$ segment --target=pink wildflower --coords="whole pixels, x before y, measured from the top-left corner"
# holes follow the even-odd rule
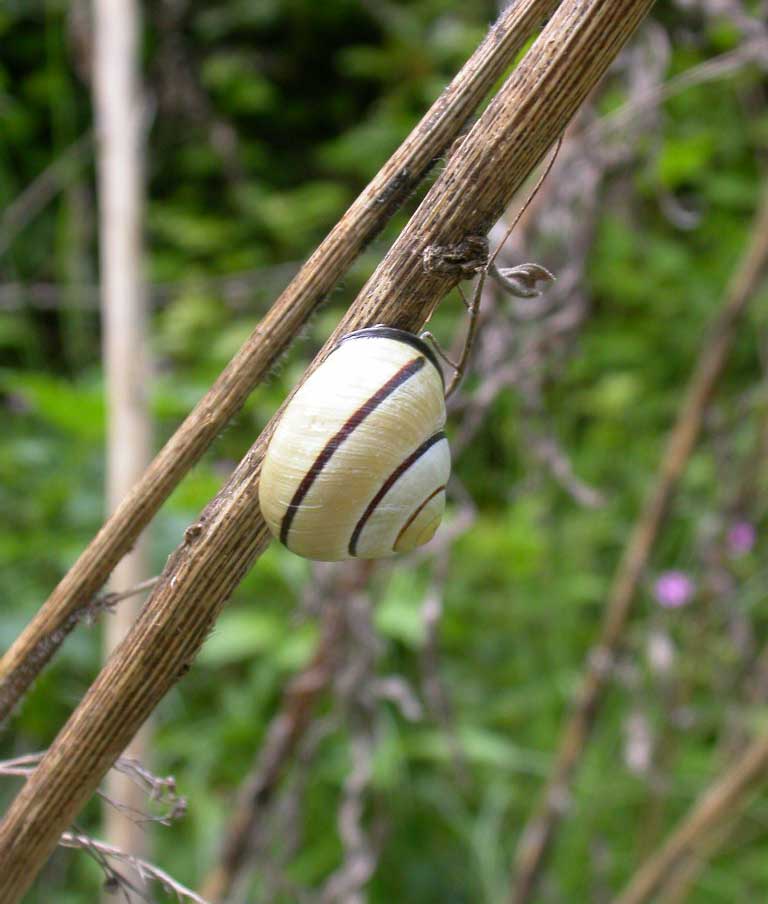
[[[741,520],[733,523],[730,528],[727,534],[727,545],[729,553],[733,557],[740,557],[749,553],[755,545],[756,539],[756,532],[754,527],[749,521]]]
[[[654,585],[654,595],[658,603],[665,608],[677,608],[687,605],[691,600],[695,592],[695,585],[691,578],[683,571],[671,570],[660,574]]]

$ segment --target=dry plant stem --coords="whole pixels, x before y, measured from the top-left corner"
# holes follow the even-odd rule
[[[710,830],[703,832],[690,844],[689,848],[659,882],[656,896],[660,904],[682,904],[687,900],[698,878],[717,851],[730,841],[739,824],[749,801],[746,797],[731,805],[727,814]],[[738,488],[729,509],[735,514],[754,513],[756,500],[761,498],[761,473],[768,458],[768,409],[763,404],[754,447],[743,462]],[[755,706],[762,704],[768,692],[766,681],[768,657],[768,646],[764,646],[753,662],[743,681],[745,697],[750,705]],[[727,739],[720,757],[726,762],[731,762],[748,747],[749,739],[744,731],[737,731],[736,736]]]
[[[202,896],[215,903],[227,899],[249,862],[249,857],[255,845],[254,837],[278,786],[282,774],[290,762],[312,719],[315,704],[327,688],[335,669],[340,635],[345,625],[340,601],[329,600],[324,605],[321,637],[311,662],[286,688],[280,710],[271,722],[263,745],[250,775],[244,784],[228,823],[219,861],[203,882],[201,888]],[[359,588],[359,579],[352,579],[339,588],[340,599]],[[367,568],[362,572],[355,572],[365,583],[369,572]]]
[[[6,206],[0,219],[0,255],[5,253],[12,244],[19,232],[24,229],[66,184],[74,179],[87,160],[93,149],[93,133],[88,131],[62,152],[60,156],[42,171],[13,202]]]
[[[116,878],[119,874],[111,866],[110,861],[126,864],[133,872],[137,873],[145,887],[147,880],[155,882],[169,895],[173,895],[178,902],[190,901],[194,904],[209,904],[206,900],[181,884],[159,868],[114,846],[82,834],[74,832],[62,833],[59,843],[63,847],[72,848],[86,851],[104,868],[108,871],[108,876]],[[139,900],[150,901],[127,877],[121,877],[114,891],[114,900],[123,901],[135,891]]]
[[[658,882],[658,893],[655,897],[659,904],[683,904],[690,899],[691,891],[699,876],[718,849],[722,847],[730,838],[739,824],[749,803],[748,794],[743,799],[730,805],[728,814],[723,814],[717,825],[702,831],[701,836],[694,839],[686,847],[685,853],[676,858],[675,863]]]
[[[768,776],[768,737],[763,736],[754,741],[726,771],[710,787],[698,800],[667,841],[637,871],[624,891],[614,900],[613,904],[640,904],[651,897],[663,881],[669,877],[680,863],[684,863],[687,857],[695,853],[696,847],[706,835],[728,820],[733,812],[744,808],[756,784],[765,781]]]
[[[107,385],[108,421],[106,460],[108,509],[114,511],[148,466],[152,452],[152,431],[147,392],[150,371],[147,330],[148,306],[143,279],[142,246],[144,187],[144,136],[139,58],[140,10],[136,0],[93,0],[94,41],[94,106],[97,124],[97,154],[99,185],[99,235],[104,367]],[[142,857],[147,853],[148,834],[126,814],[140,809],[144,793],[126,774],[111,771],[105,780],[107,797],[122,802],[127,812],[106,805],[103,812],[105,841],[130,856]],[[118,565],[112,577],[113,586],[135,586],[148,577],[147,546],[143,537]],[[126,603],[105,622],[103,644],[105,661],[129,629],[144,602],[140,598]],[[150,742],[149,725],[143,725],[125,751],[138,760],[146,760]],[[125,889],[126,904],[139,904],[140,896]]]
[[[92,794],[98,782],[135,731],[167,691],[188,669],[226,600],[270,539],[257,505],[258,483],[265,444],[271,432],[269,426],[195,525],[187,530],[184,543],[170,558],[162,578],[129,635],[117,649],[0,823],[0,874],[6,879],[0,892],[0,904],[16,904],[56,845],[57,839]],[[378,322],[416,331],[463,273],[424,268],[424,251],[449,247],[452,258],[466,238],[484,234],[565,126],[652,5],[653,0],[564,0],[550,22],[472,129],[327,344],[325,350],[343,333]]]
[[[372,240],[429,169],[435,159],[449,147],[483,98],[513,61],[522,44],[556,6],[559,0],[520,0],[505,11],[481,45],[446,90],[294,278],[253,333],[95,537],[0,662],[0,723],[5,719],[78,621],[77,615],[104,584],[109,575],[176,486],[214,440],[367,243]]]
[[[523,831],[517,853],[511,898],[517,904],[530,900],[559,824],[566,810],[573,775],[587,745],[601,700],[609,680],[612,662],[621,643],[636,593],[674,493],[696,443],[706,406],[723,371],[740,321],[768,263],[768,190],[764,195],[752,229],[750,242],[726,293],[724,303],[701,350],[653,485],[625,548],[609,593],[597,642],[589,655],[579,692],[561,735],[556,760],[539,803]]]
[[[123,601],[152,589],[159,582],[159,577],[153,577],[147,579],[132,587],[124,591],[113,591],[107,592],[99,596],[94,600],[93,607],[97,611],[101,609],[110,608]]]
[[[554,150],[539,179],[499,244],[490,254],[486,265],[478,276],[472,296],[469,301],[459,286],[459,290],[468,312],[467,332],[460,359],[453,367],[455,372],[445,392],[446,400],[450,399],[459,387],[464,376],[471,356],[477,332],[479,310],[486,278],[505,243],[535,198],[550,172],[559,152],[562,142],[562,135],[558,140]]]

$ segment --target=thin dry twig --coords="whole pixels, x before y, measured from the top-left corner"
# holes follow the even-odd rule
[[[138,760],[129,756],[122,756],[116,760],[112,768],[127,777],[155,807],[160,807],[159,812],[146,812],[133,806],[128,806],[100,790],[95,793],[112,808],[122,812],[137,824],[153,823],[168,826],[185,815],[187,810],[187,800],[177,793],[175,780],[172,776],[160,777],[151,772]],[[0,776],[28,778],[32,775],[45,754],[40,751],[5,760],[0,760]]]
[[[220,859],[201,884],[202,894],[214,902],[225,900],[248,867],[251,852],[258,846],[257,835],[282,776],[310,725],[316,703],[328,687],[337,665],[340,636],[344,629],[342,602],[347,596],[364,586],[370,572],[369,563],[354,563],[354,569],[343,569],[335,586],[329,587],[329,597],[323,606],[321,637],[309,665],[291,681],[285,690],[280,708],[267,729],[265,740],[248,778],[244,782],[225,832]]]
[[[443,151],[457,138],[469,117],[515,57],[524,42],[556,5],[559,0],[521,0],[504,11],[481,45],[406,140],[375,177],[295,277],[201,401],[152,462],[142,478],[115,511],[0,662],[0,723],[5,719],[78,621],[71,616],[102,587],[115,565],[130,548],[181,479],[198,460],[299,331],[359,253],[381,229]],[[536,145],[533,158],[530,148],[519,155],[526,173],[545,147]],[[402,325],[423,323],[426,317],[401,314]],[[449,280],[434,279],[435,286],[449,287]],[[440,296],[432,288],[431,304]]]
[[[350,768],[344,781],[337,814],[337,825],[342,848],[342,862],[327,879],[320,894],[320,904],[364,904],[364,889],[374,872],[378,858],[377,846],[366,824],[364,811],[373,769],[376,727],[376,691],[375,666],[383,647],[372,624],[370,600],[365,592],[350,594],[345,606],[347,633],[342,666],[336,676],[335,687],[337,702],[349,735]]]
[[[750,799],[746,796],[731,803],[727,813],[708,830],[702,830],[675,863],[656,884],[658,904],[681,904],[686,901],[698,877],[718,850],[726,844],[740,825]],[[738,469],[738,477],[729,502],[725,505],[726,523],[732,523],[733,517],[756,517],[756,501],[762,498],[760,493],[763,468],[768,457],[768,408],[763,403],[754,437],[754,446],[746,456],[737,458],[732,468]],[[719,689],[730,698],[742,699],[752,706],[761,706],[768,692],[766,665],[768,661],[768,645],[755,655],[743,649],[735,669],[726,670],[726,686]],[[734,592],[724,563],[727,553],[723,548],[728,542],[728,532],[722,529],[710,537],[702,556],[710,571],[716,571],[706,583],[709,587],[708,593],[715,597]],[[747,748],[751,739],[742,714],[734,721],[727,718],[718,747],[721,762],[731,762]],[[751,645],[752,631],[743,628],[737,632],[740,637],[748,637]],[[734,611],[729,605],[728,610],[740,618],[746,618],[746,613]],[[742,664],[743,659],[749,659],[748,667]]]
[[[92,620],[102,611],[108,611],[112,609],[121,602],[135,596],[140,595],[155,587],[161,578],[158,575],[143,581],[124,591],[107,591],[98,594],[91,602],[84,617]]]
[[[113,655],[0,823],[0,871],[5,877],[0,904],[17,904],[54,847],[59,836],[92,794],[105,771],[165,693],[189,667],[228,597],[268,543],[268,533],[256,503],[263,452],[272,430],[269,426],[195,525],[187,529],[184,543],[171,557],[162,578],[129,635]],[[379,322],[411,330],[418,329],[444,296],[464,274],[424,269],[424,253],[439,247],[463,247],[471,237],[475,253],[478,238],[496,221],[516,190],[559,135],[652,5],[652,0],[565,0],[474,126],[311,367],[310,372],[345,332]]]
[[[132,896],[151,902],[146,892],[146,883],[157,882],[167,893],[173,893],[179,901],[187,900],[206,903],[203,899],[151,863],[120,848],[94,839],[80,831],[63,832],[58,846],[86,850],[104,870],[106,886],[112,891],[122,890],[128,899]],[[122,774],[153,804],[160,807],[159,813],[145,812],[114,798],[102,791],[97,791],[97,795],[110,807],[126,816],[137,827],[152,823],[168,826],[185,815],[187,808],[187,800],[177,794],[175,780],[172,776],[158,777],[132,757],[121,757],[115,762],[113,770]],[[0,776],[27,778],[33,773],[45,753],[36,752],[0,761]],[[136,874],[142,885],[137,885],[127,876],[117,871],[111,864],[112,859],[125,864]]]
[[[466,337],[461,356],[454,367],[455,373],[446,390],[446,399],[450,398],[458,388],[466,370],[471,354],[479,322],[478,315],[486,279],[490,274],[503,279],[496,266],[495,262],[513,231],[532,204],[551,171],[562,145],[563,137],[561,134],[551,155],[536,183],[495,249],[491,252],[487,262],[478,275],[471,301],[465,303],[468,310],[468,321]]]
[[[704,62],[693,66],[662,84],[651,87],[630,101],[596,122],[588,132],[586,138],[592,144],[596,145],[626,128],[645,110],[653,109],[662,102],[691,87],[720,79],[738,72],[748,65],[756,64],[768,69],[768,39],[765,34],[746,40],[733,50],[726,52]]]
[[[289,279],[293,278],[299,269],[298,261],[283,263],[233,272],[225,275],[210,277],[194,276],[176,280],[159,281],[147,284],[149,299],[154,306],[162,307],[187,293],[203,293],[215,296],[217,301],[227,305],[232,309],[253,312],[261,307],[260,301],[275,292]],[[98,312],[101,287],[94,283],[78,283],[67,286],[58,283],[38,282],[30,284],[17,281],[0,284],[0,311],[11,312],[32,308],[43,310],[56,310],[64,304]]]
[[[127,854],[118,848],[79,832],[64,832],[59,840],[59,846],[80,849],[92,856],[105,872],[107,888],[114,893],[122,888],[151,903],[153,899],[146,894],[146,885],[152,882],[156,883],[168,894],[172,894],[180,902],[189,901],[195,904],[210,904],[206,899],[182,884],[158,867],[140,858]],[[123,874],[117,872],[110,861],[115,861],[129,867],[137,875],[143,886],[140,886]]]
[[[5,207],[0,224],[0,255],[6,252],[17,236],[34,218],[79,172],[92,153],[94,140],[93,132],[89,130],[69,146],[31,182],[16,199]]]
[[[768,777],[768,737],[764,736],[755,740],[719,778],[703,793],[666,842],[635,873],[624,891],[614,900],[613,904],[641,904],[652,896],[662,882],[673,874],[674,870],[690,856],[695,856],[697,843],[709,833],[728,821],[734,812],[739,813],[746,805],[757,784],[765,782]]]
[[[91,625],[105,612],[111,612],[118,603],[141,594],[155,586],[160,581],[158,576],[145,581],[125,591],[117,592],[100,592],[84,604],[72,610],[62,624],[55,630],[42,637],[25,661],[21,663],[18,678],[28,687],[45,664],[64,641],[71,631],[80,623]],[[0,715],[0,725],[5,720]],[[3,692],[0,688],[0,699]]]
[[[523,831],[517,852],[513,882],[513,900],[518,904],[530,900],[560,822],[567,811],[572,779],[589,740],[594,722],[630,617],[634,600],[657,537],[666,517],[675,491],[696,443],[707,404],[722,374],[740,322],[768,264],[768,195],[766,191],[752,228],[750,241],[725,294],[724,302],[701,349],[677,418],[669,438],[655,481],[628,540],[609,593],[597,641],[589,655],[575,702],[561,733],[556,760],[539,802]]]

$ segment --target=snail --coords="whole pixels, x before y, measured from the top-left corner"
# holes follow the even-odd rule
[[[450,452],[444,429],[446,417],[444,378],[434,353],[422,338],[402,330],[380,325],[352,332],[343,337],[289,401],[275,429],[265,455],[259,489],[259,503],[269,529],[291,551],[307,558],[330,562],[351,558],[381,558],[414,549],[432,539],[445,509],[445,488],[450,472]]]

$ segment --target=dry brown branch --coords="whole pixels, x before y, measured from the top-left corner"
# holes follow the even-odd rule
[[[675,491],[697,440],[706,406],[723,372],[739,323],[768,263],[768,190],[755,219],[748,247],[737,268],[726,292],[723,305],[710,330],[709,338],[704,342],[659,467],[658,474],[627,543],[609,592],[597,641],[589,655],[578,694],[562,731],[555,763],[538,804],[523,831],[517,852],[513,885],[513,901],[520,904],[530,899],[559,824],[566,810],[574,773],[583,754],[629,618],[635,596]]]
[[[321,636],[312,659],[306,668],[290,682],[285,691],[279,711],[271,722],[251,773],[244,783],[225,831],[225,838],[218,862],[201,884],[202,895],[214,902],[223,901],[228,897],[248,863],[250,853],[257,845],[255,837],[280,781],[312,719],[315,704],[327,688],[336,667],[340,635],[345,625],[340,601],[365,583],[369,572],[367,564],[351,573],[344,568],[344,578],[335,589],[336,599],[329,599],[323,604]]]
[[[680,863],[685,863],[687,857],[696,855],[697,846],[709,833],[728,822],[734,812],[738,813],[745,807],[754,788],[768,777],[768,737],[763,736],[755,740],[740,756],[701,796],[665,843],[636,872],[623,892],[614,900],[613,904],[640,904],[653,895],[660,883],[670,876]]]
[[[60,156],[44,169],[13,202],[5,206],[0,224],[0,254],[4,253],[13,242],[20,231],[75,177],[90,155],[93,148],[93,133],[88,131],[65,149]]]
[[[162,578],[129,635],[112,656],[0,824],[0,873],[5,877],[0,904],[17,904],[56,844],[58,837],[92,794],[102,776],[140,724],[169,689],[186,672],[230,594],[268,542],[268,535],[256,501],[263,449],[272,429],[268,426],[197,523],[186,530],[185,541],[171,557]],[[477,253],[477,239],[496,221],[520,185],[556,139],[652,5],[651,0],[564,0],[542,33],[473,127],[314,363],[314,367],[342,333],[378,322],[413,330],[420,327],[443,296],[461,279],[462,272],[424,267],[425,252],[450,247],[454,258],[473,236],[473,254]]]
[[[345,621],[339,603],[366,586],[375,567],[374,562],[349,562],[346,567],[331,570],[330,583],[321,579],[319,587],[314,583],[306,588],[312,597],[319,596],[322,622],[321,635],[311,662],[287,686],[278,712],[270,723],[263,746],[257,755],[253,768],[243,783],[232,814],[224,831],[224,841],[219,859],[201,884],[202,895],[214,902],[227,900],[235,894],[263,842],[263,825],[269,816],[269,809],[281,779],[311,726],[315,704],[327,689],[339,664]],[[420,704],[399,678],[378,678],[375,683],[376,697],[396,702],[406,718],[415,719],[421,716]],[[446,563],[455,540],[470,527],[474,519],[474,510],[465,500],[449,530],[442,531],[429,550],[441,562]],[[425,616],[428,637],[434,637],[440,613],[425,602],[425,613],[429,605],[430,617]],[[429,679],[432,689],[438,681],[436,657],[428,657],[436,668]],[[456,747],[459,742],[451,735]]]
[[[349,595],[345,605],[347,629],[341,667],[335,677],[335,699],[348,737],[349,767],[342,786],[336,817],[337,829],[342,849],[341,862],[326,880],[319,894],[320,904],[363,904],[365,887],[376,869],[379,853],[378,846],[365,816],[365,804],[370,792],[375,744],[377,696],[375,670],[383,645],[373,626],[371,600],[364,591]]]
[[[686,852],[657,884],[657,898],[660,904],[681,904],[688,899],[692,887],[713,856],[730,840],[738,827],[749,801],[746,797],[730,805],[728,813],[709,830],[701,832]],[[731,500],[725,508],[730,521],[734,516],[756,516],[757,501],[761,499],[760,484],[764,464],[768,459],[768,408],[763,407],[759,414],[753,448],[736,465],[739,475]],[[760,706],[768,694],[768,645],[755,656],[743,649],[738,660],[749,659],[749,666],[737,665],[735,677],[731,670],[726,687],[721,687],[721,696],[745,700],[751,706]],[[715,597],[733,592],[733,584],[723,572],[726,553],[722,546],[727,545],[727,531],[722,531],[712,537],[702,558],[712,564],[708,566],[721,572],[717,581],[710,579],[710,593]],[[734,724],[727,716],[718,747],[718,757],[723,762],[730,762],[746,750],[751,738],[741,715]]]
[[[746,795],[744,799],[731,804],[728,812],[711,828],[702,831],[699,837],[693,840],[685,854],[681,855],[674,868],[667,872],[664,878],[659,881],[658,904],[682,904],[690,899],[689,895],[697,878],[717,851],[728,841],[739,824],[749,801]]]
[[[311,257],[206,394],[154,460],[141,479],[101,529],[0,662],[0,723],[10,712],[77,622],[73,616],[103,586],[108,576],[192,465],[199,459],[359,253],[379,231],[432,165],[433,161],[450,146],[482,99],[514,59],[521,46],[559,0],[521,0],[506,10],[465,66]],[[519,156],[528,169],[545,147],[529,145],[528,152]],[[414,299],[411,315],[402,316],[402,323],[420,324],[418,299]],[[437,287],[447,287],[451,280],[434,278],[430,303],[438,301]],[[491,224],[476,217],[475,230],[481,232]],[[381,280],[377,290],[386,295],[387,287]],[[454,221],[452,232],[463,234]]]

